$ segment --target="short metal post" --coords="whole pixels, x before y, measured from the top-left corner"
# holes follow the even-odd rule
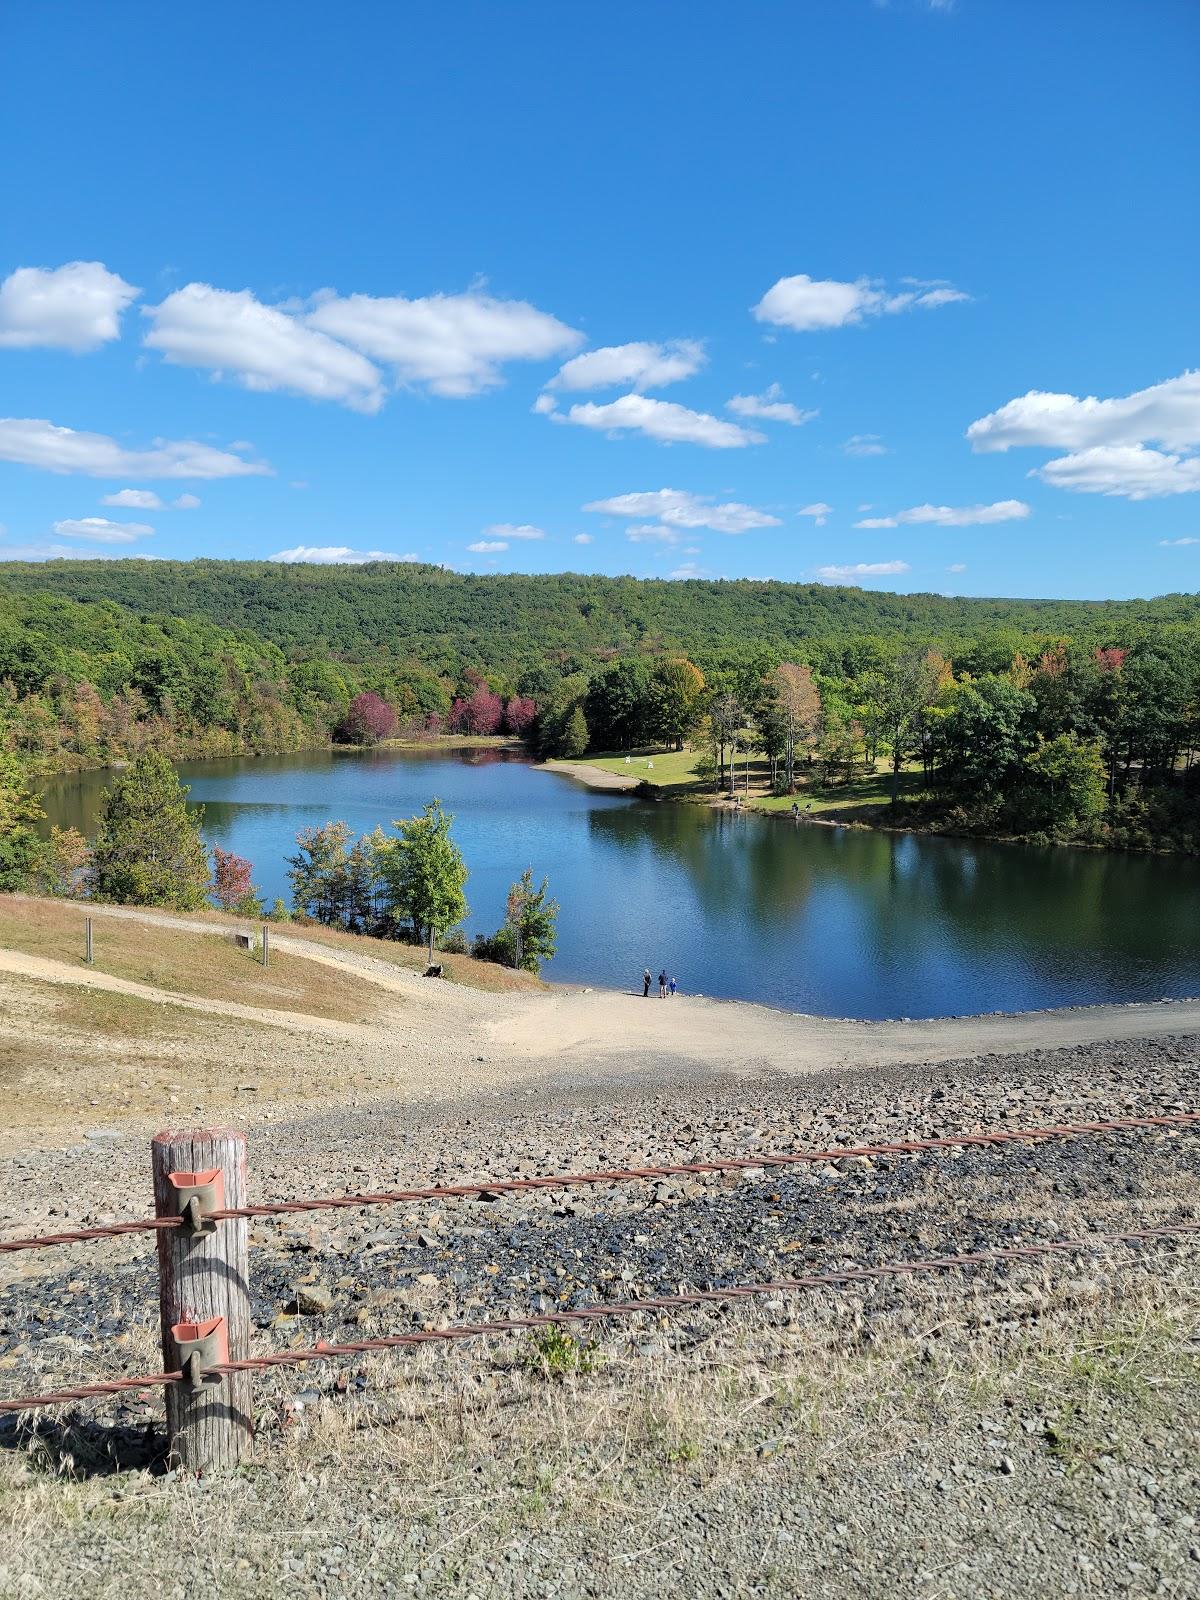
[[[166,1403],[169,1454],[173,1463],[191,1471],[234,1465],[245,1452],[252,1434],[251,1382],[249,1373],[218,1374],[210,1371],[214,1364],[248,1358],[251,1315],[248,1275],[248,1227],[246,1219],[205,1220],[209,1212],[246,1205],[246,1148],[244,1136],[228,1128],[159,1132],[151,1142],[156,1216],[183,1217],[182,1225],[158,1230],[161,1328],[164,1370],[184,1372],[184,1380],[167,1386]]]
[[[88,915],[85,919],[85,954],[86,964],[90,966],[94,965],[93,940],[93,920]]]
[[[266,969],[270,964],[269,933],[269,924],[263,921],[261,932],[261,963]]]

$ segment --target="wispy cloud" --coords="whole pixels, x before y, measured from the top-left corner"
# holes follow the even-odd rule
[[[483,531],[486,536],[507,540],[528,541],[540,541],[546,538],[545,532],[539,527],[528,524],[516,525],[509,523],[498,523],[486,527]]]
[[[804,507],[797,512],[798,516],[812,518],[816,527],[826,526],[827,518],[835,508],[822,502],[817,502]]]
[[[718,532],[735,535],[759,528],[781,526],[780,518],[752,506],[738,502],[713,503],[710,498],[679,489],[664,488],[657,490],[624,494],[584,504],[585,511],[646,520],[654,520],[672,527],[689,529],[708,528]]]
[[[262,461],[246,460],[233,453],[194,441],[157,440],[150,449],[129,449],[107,436],[57,426],[44,419],[0,418],[0,459],[63,474],[73,473],[97,477],[136,477],[166,479],[211,479],[270,474],[272,469]]]
[[[766,436],[706,413],[698,412],[673,402],[664,401],[631,392],[605,404],[587,403],[573,405],[566,413],[551,412],[552,420],[581,426],[614,436],[631,431],[665,444],[690,443],[713,449],[739,448],[764,442]]]
[[[420,561],[420,557],[415,554],[400,554],[384,551],[364,551],[342,546],[310,546],[300,545],[276,553],[268,558],[272,561],[291,564],[302,563],[325,565],[338,564],[358,565],[373,562],[397,562],[408,563]]]
[[[855,457],[866,457],[889,454],[888,448],[882,441],[879,435],[869,433],[853,435],[843,442],[841,448],[845,455]]]
[[[1030,515],[1030,506],[1015,499],[1000,502],[961,507],[922,505],[887,516],[862,519],[853,525],[858,528],[869,529],[893,528],[902,525],[920,525],[925,524],[947,527],[959,527],[992,524],[1025,519]]]
[[[154,534],[154,528],[148,524],[131,522],[121,523],[98,517],[88,517],[79,519],[67,519],[56,521],[53,525],[53,531],[57,536],[75,538],[101,543],[131,543]]]
[[[741,416],[785,423],[794,426],[800,426],[813,419],[819,414],[817,410],[801,410],[793,404],[784,400],[782,387],[777,383],[773,383],[760,395],[736,395],[726,402],[726,408]]]
[[[830,581],[845,582],[859,578],[897,575],[910,571],[909,564],[901,560],[891,560],[882,562],[819,566],[815,570],[817,577]]]
[[[701,369],[706,360],[703,343],[692,340],[678,340],[665,343],[635,342],[587,351],[569,359],[546,387],[568,391],[579,391],[629,385],[636,392],[660,387],[688,378]]]
[[[929,310],[969,300],[970,296],[943,281],[931,286],[914,286],[890,293],[880,280],[863,277],[853,281],[814,279],[803,273],[779,279],[752,309],[755,320],[801,332],[823,331],[861,323],[870,318],[919,308]]]

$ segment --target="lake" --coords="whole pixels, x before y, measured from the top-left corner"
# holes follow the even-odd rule
[[[1200,865],[1195,860],[1001,845],[819,826],[594,792],[500,751],[315,752],[180,765],[194,803],[203,804],[206,837],[250,859],[263,895],[289,897],[285,861],[300,827],[342,818],[360,833],[413,814],[434,795],[455,815],[454,832],[470,867],[468,932],[493,931],[503,920],[506,887],[529,865],[561,904],[558,955],[546,972],[554,980],[630,988],[646,966],[676,975],[682,992],[750,1000],[808,1013],[868,1018],[911,1017],[1200,995]],[[55,779],[43,797],[50,820],[92,834],[107,772],[89,772]]]

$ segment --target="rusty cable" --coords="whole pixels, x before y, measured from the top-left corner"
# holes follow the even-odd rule
[[[314,1348],[278,1351],[268,1355],[212,1365],[205,1373],[261,1372],[274,1368],[437,1342],[451,1342],[650,1311],[669,1310],[759,1295],[805,1292],[828,1287],[839,1288],[867,1280],[907,1276],[1092,1249],[1106,1245],[1130,1245],[1200,1232],[1200,1222],[1178,1222],[1172,1225],[1124,1232],[1095,1233],[1081,1238],[995,1248],[982,1251],[843,1269],[780,1281],[749,1283],[620,1302],[600,1302],[572,1309],[333,1344],[321,1340]],[[122,1379],[0,1402],[0,1414],[181,1382],[185,1374],[175,1371]]]
[[[472,1197],[490,1197],[513,1192],[637,1181],[659,1178],[830,1162],[838,1159],[914,1153],[959,1147],[1000,1146],[1008,1143],[1084,1136],[1144,1129],[1194,1126],[1200,1119],[1200,1111],[1029,1129],[1006,1130],[790,1153],[768,1153],[700,1162],[506,1179],[250,1205],[216,1210],[204,1215],[212,1220],[264,1218],[329,1210],[379,1206],[397,1203]],[[127,1234],[182,1226],[187,1219],[169,1216],[85,1228],[56,1234],[0,1241],[0,1254]]]

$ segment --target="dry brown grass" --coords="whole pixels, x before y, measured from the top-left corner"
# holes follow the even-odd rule
[[[889,1292],[800,1297],[783,1306],[603,1335],[589,1370],[550,1376],[529,1340],[369,1358],[363,1401],[290,1402],[320,1371],[259,1381],[260,1429],[250,1465],[205,1487],[106,1468],[105,1450],[121,1444],[121,1430],[48,1435],[0,1458],[0,1521],[12,1537],[0,1566],[3,1593],[54,1594],[82,1569],[95,1599],[160,1596],[201,1573],[222,1597],[376,1593],[420,1570],[418,1593],[492,1593],[488,1562],[518,1562],[504,1592],[557,1594],[565,1554],[591,1564],[602,1595],[689,1591],[672,1561],[685,1556],[693,1579],[710,1570],[723,1519],[734,1527],[733,1555],[774,1594],[795,1594],[806,1550],[771,1550],[777,1507],[800,1503],[813,1511],[812,1559],[843,1516],[849,1560],[944,1560],[952,1528],[1003,1543],[1034,1532],[1068,1564],[1104,1538],[1105,1502],[1096,1496],[1103,1461],[1157,1473],[1160,1492],[1186,1508],[1200,1412],[1200,1364],[1192,1334],[1200,1293],[1195,1263],[1182,1256],[1158,1261],[1156,1273],[1115,1258],[1094,1271],[1105,1283],[1019,1266],[1005,1287],[986,1280],[909,1284],[896,1311]],[[707,1529],[689,1553],[679,1543],[682,1518],[700,1508]],[[153,1361],[154,1341],[148,1318],[126,1360]],[[1003,1452],[1016,1458],[1015,1477],[999,1475]],[[984,1592],[971,1583],[939,1593]]]
[[[230,939],[178,930],[152,923],[97,915],[94,919],[94,970],[181,996],[212,999],[342,1021],[370,1023],[380,1015],[382,996],[360,977],[288,953],[274,952],[269,968],[264,968],[254,953],[237,948]],[[64,901],[0,897],[0,946],[72,965],[84,973],[84,908]]]

